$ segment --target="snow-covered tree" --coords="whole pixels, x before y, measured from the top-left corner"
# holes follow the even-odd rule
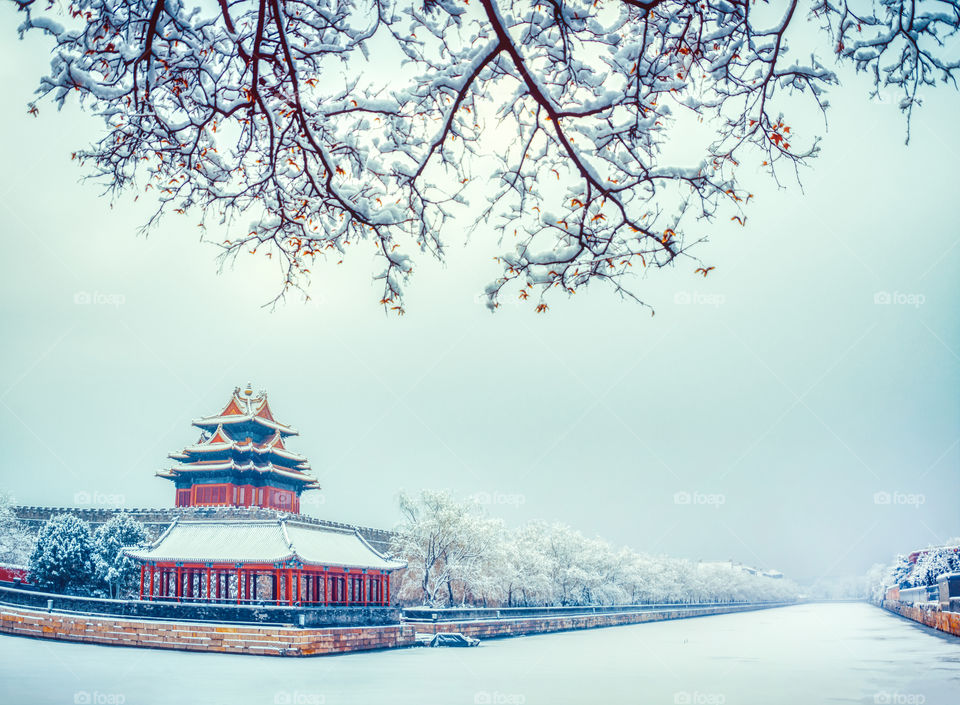
[[[960,555],[955,545],[949,546],[930,547],[918,557],[916,564],[910,575],[909,580],[911,586],[915,587],[936,585],[938,577],[945,573],[960,572]]]
[[[435,605],[527,606],[550,605],[607,605],[658,602],[711,602],[788,600],[796,597],[797,587],[790,581],[749,574],[733,564],[701,566],[682,559],[646,556],[627,548],[616,548],[600,538],[586,538],[579,532],[561,523],[532,522],[511,530],[500,521],[485,516],[477,503],[456,500],[449,492],[428,490],[415,497],[402,494],[399,502],[405,517],[392,543],[392,553],[409,564],[399,577],[398,599],[402,602]]]
[[[908,586],[909,577],[913,567],[909,561],[907,556],[900,554],[891,566],[889,575],[890,579],[888,584],[891,586]]]
[[[377,252],[383,305],[402,313],[403,282],[414,270],[414,253],[443,259],[452,234],[450,222],[467,202],[484,203],[478,225],[502,241],[503,251],[486,292],[491,308],[508,292],[545,312],[547,295],[571,294],[598,280],[629,294],[627,276],[672,263],[707,235],[710,221],[745,223],[752,194],[740,177],[761,172],[778,181],[818,154],[818,110],[827,111],[826,89],[839,82],[833,66],[848,62],[872,78],[873,91],[898,91],[900,109],[910,116],[924,88],[954,80],[960,64],[946,39],[960,28],[960,0],[830,0],[763,2],[752,0],[296,0],[73,0],[68,4],[13,0],[27,14],[20,31],[43,31],[55,40],[51,70],[38,89],[61,106],[71,95],[105,120],[103,140],[74,155],[115,191],[137,187],[159,198],[157,217],[169,211],[254,220],[215,237],[227,255],[259,251],[282,265],[283,287],[297,286],[319,257],[342,261],[351,245]],[[705,276],[713,268],[695,259],[689,270]],[[668,147],[680,141],[697,151],[691,157]]]
[[[404,519],[392,541],[391,553],[408,563],[402,577],[399,594],[402,599],[422,600],[424,604],[434,605],[444,601],[451,606],[457,601],[454,594],[457,581],[462,595],[463,584],[475,577],[485,551],[489,551],[493,535],[487,527],[476,503],[456,501],[448,491],[423,490],[417,497],[401,493],[399,503]]]
[[[125,513],[119,513],[95,530],[93,535],[95,577],[105,586],[107,593],[110,597],[121,597],[134,589],[139,571],[138,563],[120,553],[122,547],[143,544],[148,538],[148,532],[141,523]]]
[[[30,579],[37,586],[54,592],[70,594],[89,594],[94,588],[94,549],[93,540],[88,523],[70,514],[60,514],[47,520],[40,529],[35,547],[29,559]]]
[[[13,511],[14,501],[13,496],[7,493],[0,492],[0,563],[5,563],[22,566],[26,565],[33,549],[35,538],[31,532],[20,522]]]
[[[901,554],[888,566],[874,566],[867,574],[871,588],[871,594],[874,599],[881,599],[889,587],[911,588],[936,585],[938,577],[945,573],[960,572],[960,537],[955,537],[947,540],[944,545],[928,547],[917,556],[916,561],[912,563],[908,556]]]

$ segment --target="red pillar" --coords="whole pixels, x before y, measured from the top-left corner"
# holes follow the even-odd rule
[[[345,605],[349,607],[351,596],[351,587],[349,571],[345,573],[344,583],[345,589]]]
[[[176,566],[176,581],[175,596],[179,601],[182,595],[182,581],[181,583],[182,570],[180,566]]]
[[[141,563],[140,579],[139,592],[139,599],[143,601],[143,594],[145,578],[145,571],[146,565]]]
[[[239,564],[236,569],[237,585],[237,590],[236,601],[240,605],[242,592],[241,591],[241,582],[242,578],[241,569]]]
[[[152,600],[154,592],[154,582],[155,564],[150,564],[150,580],[149,584],[150,590],[149,599]]]
[[[286,596],[288,604],[293,604],[292,588],[293,577],[292,569],[288,567],[286,573]]]
[[[209,601],[211,597],[211,566],[208,565],[206,572],[206,599]]]
[[[385,599],[384,604],[389,606],[390,584],[390,574],[388,573],[385,577]]]

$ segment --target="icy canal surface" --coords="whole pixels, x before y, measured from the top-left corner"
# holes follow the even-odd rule
[[[539,704],[697,704],[701,705],[851,703],[898,703],[904,705],[960,705],[960,639],[943,636],[866,604],[809,604],[757,612],[490,641],[474,649],[409,649],[303,659],[189,653],[73,644],[0,636],[0,701],[6,705],[91,703],[233,705],[334,705],[345,703],[404,705]]]

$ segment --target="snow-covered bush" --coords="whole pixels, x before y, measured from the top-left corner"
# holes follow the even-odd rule
[[[94,544],[88,523],[70,514],[62,514],[49,518],[40,529],[34,549],[29,559],[30,580],[39,587],[55,592],[71,594],[90,594],[94,587]]]
[[[139,569],[139,564],[121,554],[121,547],[143,544],[148,539],[148,532],[143,525],[125,513],[120,513],[96,529],[93,534],[95,575],[110,597],[120,597],[133,589]]]

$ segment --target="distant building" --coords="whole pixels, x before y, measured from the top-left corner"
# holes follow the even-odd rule
[[[713,568],[724,569],[732,571],[739,571],[751,575],[761,575],[765,577],[776,578],[783,578],[783,574],[779,571],[775,570],[770,570],[762,571],[756,568],[731,560],[724,561],[699,561],[698,566],[702,568]]]
[[[960,552],[960,546],[943,546],[941,547],[931,547],[914,551],[907,556],[907,559],[910,564],[915,565],[919,559],[921,557],[932,551],[947,551]]]

